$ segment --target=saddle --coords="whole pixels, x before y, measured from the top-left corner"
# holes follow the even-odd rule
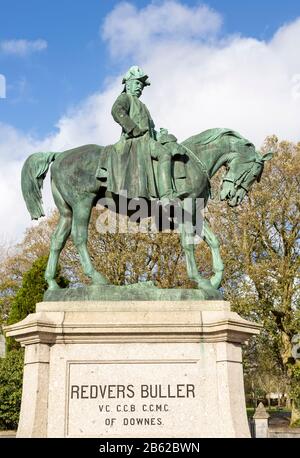
[[[187,183],[188,179],[186,167],[186,162],[188,161],[188,157],[182,154],[175,154],[172,158],[172,177],[174,189],[178,191],[181,191],[190,187]],[[105,186],[109,176],[109,173],[114,173],[114,169],[110,171],[110,168],[114,168],[114,162],[109,160],[112,154],[117,154],[116,150],[115,145],[109,145],[102,148],[99,156],[99,160],[97,169],[95,175],[97,179],[103,182],[103,186]],[[159,182],[158,181],[158,175],[159,171],[157,158],[151,158],[155,183]],[[157,195],[153,196],[159,198],[158,192]]]

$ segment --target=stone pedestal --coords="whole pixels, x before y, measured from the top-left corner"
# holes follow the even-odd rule
[[[270,416],[266,410],[263,404],[264,403],[260,403],[255,412],[254,416],[253,416],[255,431],[255,438],[267,438],[268,436],[268,420]]]
[[[95,437],[100,438],[159,437],[163,438],[250,437],[245,406],[241,346],[250,336],[259,332],[259,326],[244,320],[235,313],[231,312],[229,303],[218,301],[158,301],[154,302],[132,301],[119,302],[99,301],[73,302],[44,302],[37,305],[36,313],[30,315],[22,322],[6,328],[7,335],[14,337],[26,347],[23,395],[18,437]]]

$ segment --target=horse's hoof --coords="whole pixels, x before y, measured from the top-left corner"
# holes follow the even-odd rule
[[[222,283],[218,280],[214,280],[212,279],[211,278],[210,283],[212,287],[213,288],[217,290],[220,288],[221,284]]]
[[[102,275],[98,272],[95,272],[93,275],[92,280],[92,284],[95,285],[108,285],[109,283],[109,281]]]
[[[210,282],[213,288],[218,289],[220,288],[222,282],[223,276],[223,270],[218,272],[214,274],[214,276],[210,278]]]
[[[201,289],[207,290],[211,290],[213,287],[210,281],[210,280],[205,279],[201,278],[202,279],[197,280],[198,288]]]
[[[205,294],[207,300],[222,300],[222,295],[214,285],[213,286],[210,280],[200,278],[197,282],[198,286],[198,289],[202,290]]]
[[[54,281],[49,281],[48,284],[49,285],[47,291],[53,291],[63,289]]]

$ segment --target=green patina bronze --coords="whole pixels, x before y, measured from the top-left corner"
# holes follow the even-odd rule
[[[158,134],[155,130],[155,126],[149,111],[145,105],[139,100],[145,86],[150,85],[147,75],[138,67],[132,67],[123,78],[124,89],[113,105],[112,110],[113,119],[122,127],[122,133],[119,142],[112,146],[107,148],[105,153],[101,156],[96,174],[100,179],[107,178],[107,190],[115,194],[119,194],[125,189],[129,198],[143,197],[148,198],[160,196],[165,201],[188,194],[186,190],[182,192],[176,192],[172,184],[171,173],[172,159],[173,155],[185,155],[186,151],[179,145],[174,135],[169,135],[166,129],[162,129]],[[155,169],[152,159],[156,159],[159,172],[155,178]]]
[[[165,289],[157,288],[151,280],[146,282],[141,282],[136,284],[120,286],[110,285],[95,285],[78,288],[71,288],[47,290],[44,295],[44,301],[48,302],[87,301],[94,301],[98,300],[107,301],[179,301],[221,300],[220,292],[213,288],[209,288],[205,290],[199,289]]]
[[[105,276],[94,269],[87,248],[88,226],[92,209],[100,198],[107,195],[116,197],[126,191],[128,198],[142,197],[148,200],[159,197],[164,205],[176,197],[184,205],[184,199],[190,197],[195,203],[197,198],[203,198],[206,206],[210,196],[210,180],[221,167],[225,166],[227,171],[222,183],[220,198],[233,207],[241,203],[255,181],[260,179],[266,161],[271,159],[272,152],[262,157],[253,144],[236,132],[229,129],[211,129],[185,140],[182,144],[178,144],[176,137],[163,128],[157,133],[148,109],[139,99],[145,86],[151,85],[147,76],[139,67],[132,67],[123,78],[124,89],[113,105],[112,112],[113,118],[122,128],[121,139],[114,145],[103,147],[96,145],[87,145],[60,153],[35,153],[26,160],[22,170],[22,191],[29,212],[34,220],[44,215],[42,206],[41,193],[42,183],[51,164],[51,183],[54,200],[60,214],[60,220],[52,238],[49,260],[46,272],[46,279],[49,285],[48,294],[56,298],[58,293],[54,293],[58,288],[55,278],[59,256],[70,234],[77,248],[84,273],[91,279],[96,288],[87,293],[87,297],[95,299],[101,295],[98,285],[108,285]],[[195,281],[200,291],[199,298],[210,299],[220,298],[219,288],[221,283],[224,270],[217,239],[206,221],[203,226],[203,238],[211,249],[214,274],[210,280],[203,278],[199,272],[196,263],[194,251],[194,230],[185,225],[181,226],[181,239],[186,258],[188,277]],[[158,288],[152,287],[149,294],[149,285],[142,287],[152,299],[166,297]],[[105,286],[105,295],[119,296],[115,289]],[[127,288],[126,293],[140,297],[140,293],[127,287],[118,288]],[[192,211],[194,217],[197,208],[195,204]]]

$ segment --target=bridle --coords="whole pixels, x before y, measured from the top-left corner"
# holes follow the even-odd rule
[[[259,164],[263,167],[264,162],[256,159],[253,163],[250,169],[242,172],[240,176],[235,179],[232,179],[226,175],[223,180],[223,182],[227,182],[232,183],[235,190],[237,191],[237,189],[242,188],[247,194],[249,191],[253,180],[249,180],[249,186],[246,186],[245,183],[251,172],[252,172],[252,178],[256,177],[252,171],[255,164]],[[263,171],[261,171],[259,175],[256,178],[258,182]]]

